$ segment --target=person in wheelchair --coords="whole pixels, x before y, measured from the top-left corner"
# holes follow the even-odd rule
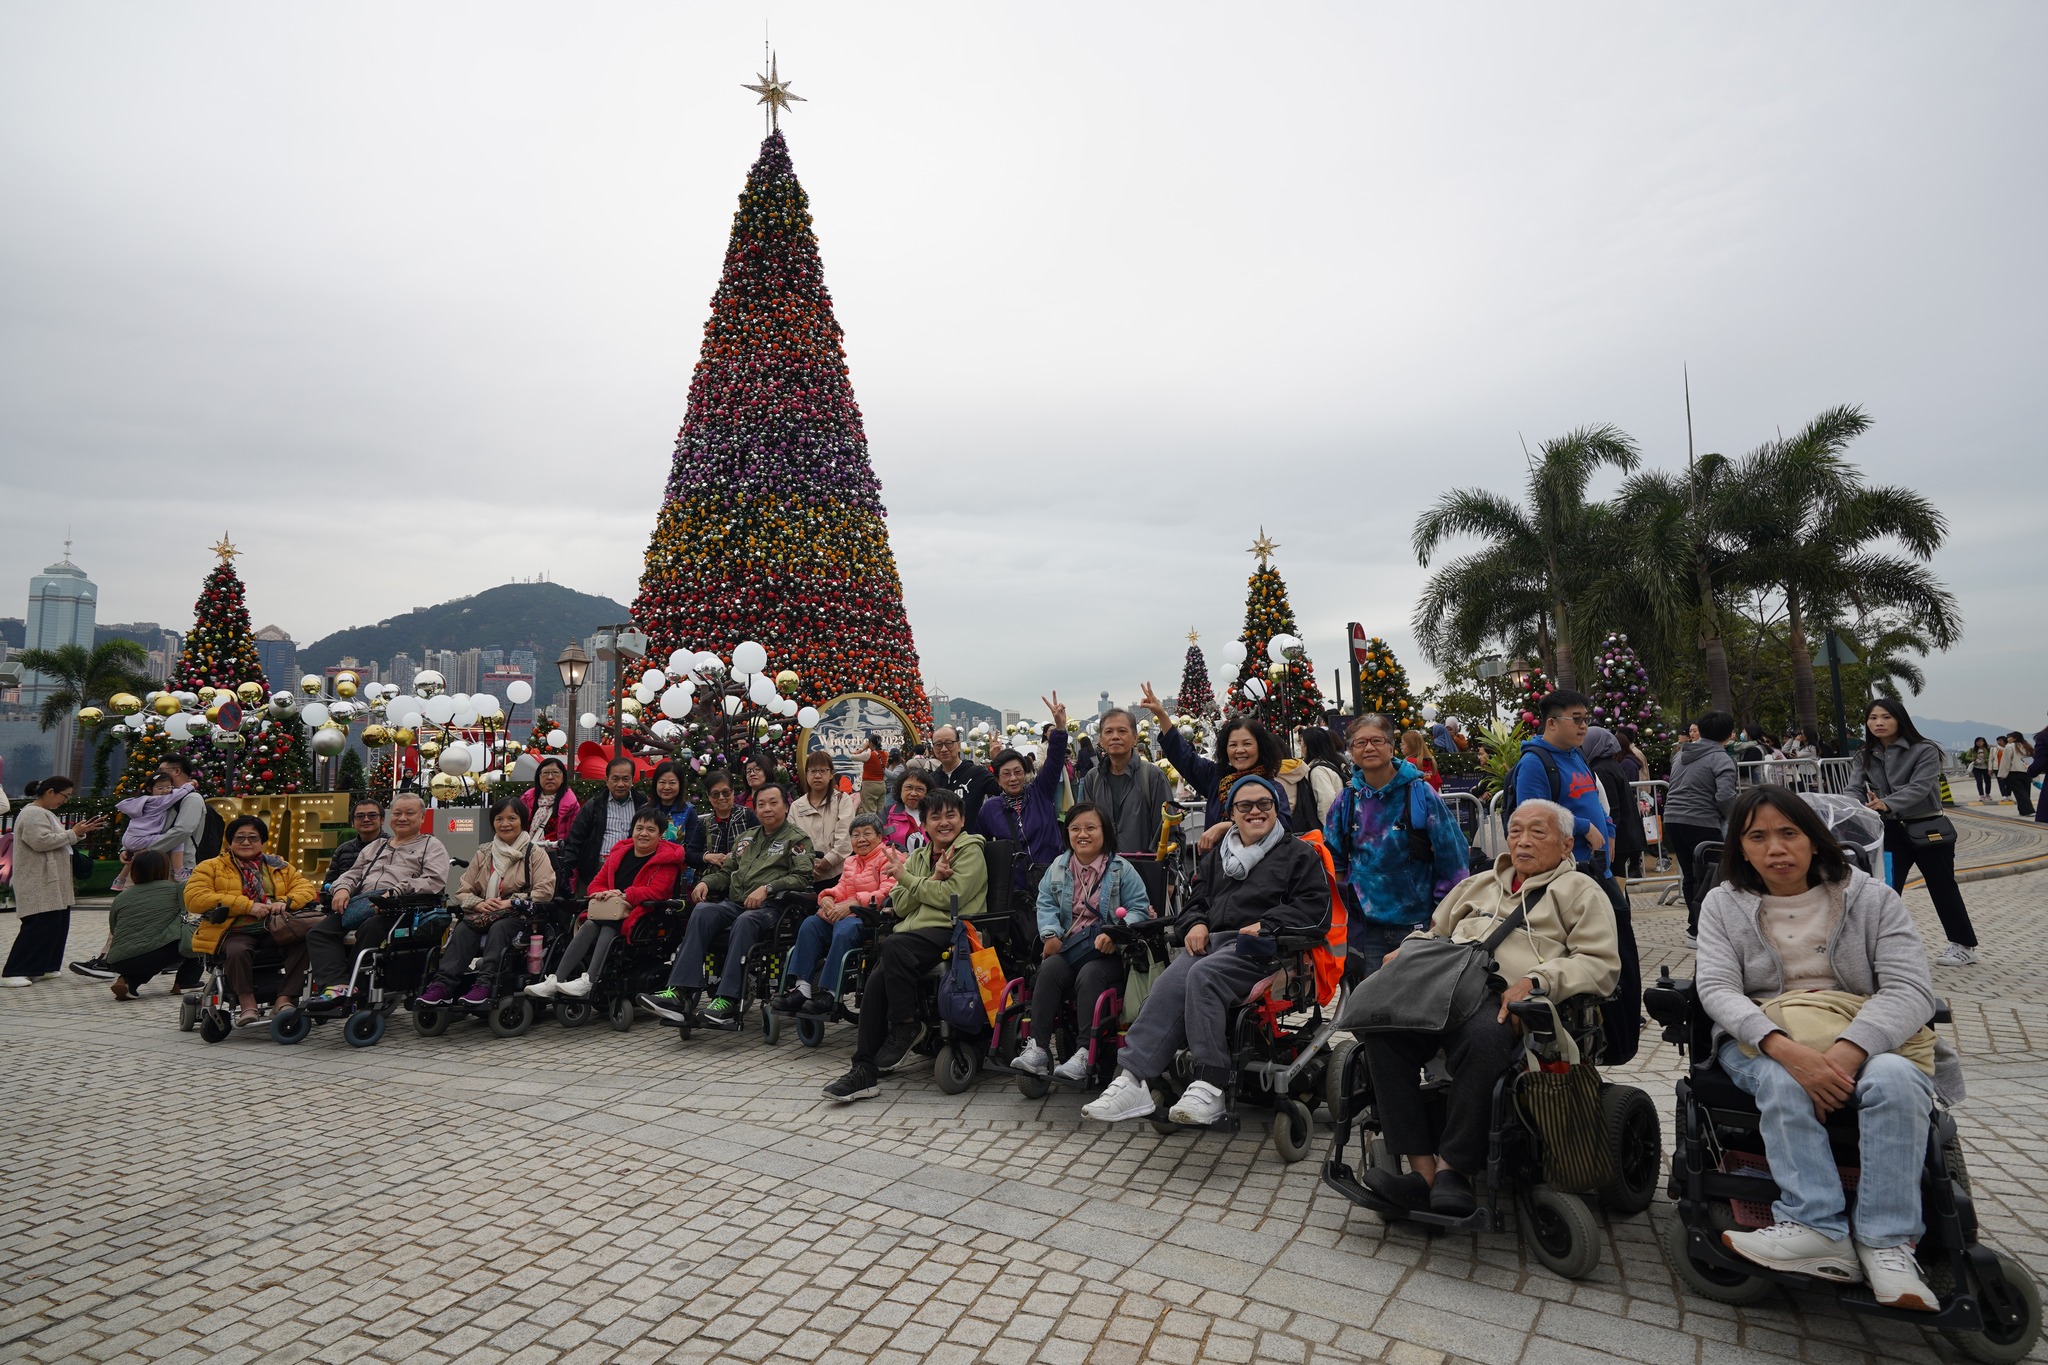
[[[1012,1064],[1017,1070],[1079,1084],[1088,1079],[1095,1015],[1100,996],[1122,984],[1124,959],[1104,929],[1116,922],[1119,909],[1135,921],[1154,917],[1142,878],[1128,861],[1108,850],[1112,827],[1103,809],[1085,801],[1070,808],[1064,827],[1066,850],[1053,860],[1038,888],[1036,911],[1042,958],[1032,987],[1031,1036]],[[1077,1049],[1054,1069],[1047,1044],[1053,1040],[1062,1012],[1071,1002],[1076,1022]],[[983,804],[984,819],[992,804]]]
[[[691,1018],[709,1028],[736,1032],[742,1025],[745,958],[762,936],[772,934],[784,907],[778,898],[812,890],[815,853],[808,837],[790,821],[788,788],[771,782],[754,790],[752,810],[760,825],[741,837],[729,860],[711,872],[689,892],[693,910],[665,990],[640,996],[637,1002],[672,1023]],[[705,988],[705,960],[718,936],[730,931],[715,995],[699,1012],[692,1009],[696,997]]]
[[[201,956],[220,951],[226,987],[239,1001],[241,1026],[253,1024],[262,1012],[255,991],[254,956],[259,946],[271,940],[269,922],[314,903],[319,891],[283,858],[265,852],[269,828],[258,816],[241,815],[226,824],[222,853],[199,864],[184,885],[185,910],[202,918],[193,935],[193,951]],[[307,941],[298,939],[287,948],[276,1007],[281,1010],[293,1006],[306,967]]]
[[[469,991],[460,997],[461,1004],[475,1008],[495,1000],[500,966],[524,922],[515,900],[538,904],[553,900],[555,878],[551,861],[529,836],[527,808],[517,797],[495,801],[489,813],[494,839],[468,864],[454,897],[459,916],[444,946],[437,975],[417,999],[424,1005],[444,1005],[453,1000],[471,961],[481,955],[483,965]]]
[[[539,1000],[588,998],[602,977],[608,956],[620,932],[630,933],[643,904],[673,899],[687,860],[681,845],[667,841],[668,817],[654,808],[641,805],[633,815],[628,838],[614,847],[588,885],[589,898],[576,930],[551,975],[526,987],[523,994]]]
[[[311,960],[310,996],[344,995],[352,964],[343,940],[349,931],[355,931],[357,952],[381,945],[398,919],[398,912],[380,911],[371,897],[384,894],[440,896],[446,889],[450,862],[448,851],[438,838],[424,832],[425,802],[416,792],[402,791],[391,801],[388,811],[390,836],[373,840],[334,884],[330,904],[332,912],[310,930],[305,941]]]
[[[774,1008],[783,1013],[831,1017],[842,982],[845,960],[858,946],[872,938],[873,928],[859,911],[887,913],[904,855],[883,840],[881,816],[870,813],[855,816],[850,829],[851,854],[841,866],[836,884],[819,894],[818,911],[802,921],[788,964],[786,989],[775,999]]]
[[[1736,1086],[1756,1100],[1770,1173],[1780,1190],[1770,1228],[1723,1233],[1724,1247],[1767,1268],[1849,1283],[1862,1279],[1880,1304],[1932,1312],[1940,1307],[1917,1266],[1913,1246],[1922,1233],[1921,1176],[1934,1100],[1959,1101],[1963,1089],[1959,1058],[1928,1026],[1937,1005],[1923,941],[1897,892],[1848,863],[1843,850],[1811,805],[1787,788],[1763,783],[1738,796],[1729,820],[1723,879],[1702,903],[1696,973],[1699,1002],[1716,1027],[1716,1060]],[[1828,1137],[1827,1117],[1852,1106],[1856,1114],[1860,1171],[1852,1217]]]
[[[1226,1015],[1279,967],[1277,938],[1288,931],[1305,932],[1324,924],[1330,913],[1331,891],[1322,856],[1311,844],[1290,835],[1283,824],[1284,798],[1274,780],[1249,774],[1232,782],[1225,805],[1231,823],[1217,844],[1202,855],[1194,892],[1178,920],[1184,949],[1157,979],[1127,1034],[1118,1077],[1081,1112],[1092,1120],[1115,1121],[1150,1118],[1156,1108],[1149,1083],[1163,1075],[1184,1046],[1193,1056],[1195,1078],[1168,1115],[1176,1124],[1211,1125],[1224,1118],[1232,1058],[1226,1035]]]
[[[929,989],[926,978],[942,959],[952,940],[954,918],[985,913],[988,874],[983,837],[965,832],[966,814],[963,798],[950,787],[934,786],[923,800],[925,842],[912,852],[899,871],[890,899],[897,925],[878,945],[860,995],[856,1046],[848,1073],[823,1089],[824,1097],[843,1103],[878,1095],[880,1073],[894,1070],[923,1038],[923,1026],[916,1018],[918,1002]]]
[[[1535,996],[1562,1002],[1578,995],[1608,996],[1622,972],[1612,903],[1596,881],[1578,870],[1573,858],[1574,816],[1565,806],[1539,798],[1517,804],[1507,826],[1508,848],[1491,870],[1460,882],[1436,909],[1429,925],[1406,941],[1439,936],[1463,942],[1483,942],[1525,906],[1523,922],[1493,950],[1500,988],[1490,988],[1472,1013],[1441,1032],[1369,1032],[1360,1039],[1388,1152],[1408,1159],[1408,1172],[1369,1169],[1362,1177],[1367,1189],[1399,1210],[1422,1210],[1453,1217],[1469,1216],[1477,1206],[1472,1179],[1486,1170],[1495,1086],[1522,1044],[1509,1006]],[[1442,1136],[1432,1137],[1421,1067],[1441,1048],[1450,1072]],[[1384,961],[1398,958],[1399,946]]]

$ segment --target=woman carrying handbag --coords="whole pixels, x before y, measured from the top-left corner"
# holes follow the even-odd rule
[[[1891,857],[1890,886],[1903,894],[1907,879],[1917,866],[1948,938],[1947,946],[1933,961],[1940,966],[1975,965],[1977,940],[1955,873],[1955,827],[1943,811],[1938,789],[1944,751],[1919,733],[1902,703],[1893,697],[1873,699],[1865,712],[1865,741],[1854,754],[1846,790],[1884,818],[1884,849]]]

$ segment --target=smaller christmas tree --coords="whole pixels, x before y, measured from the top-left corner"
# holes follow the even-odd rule
[[[1323,723],[1323,703],[1311,659],[1299,645],[1289,650],[1281,675],[1275,678],[1268,648],[1275,635],[1296,638],[1297,625],[1284,579],[1268,562],[1278,546],[1261,530],[1249,553],[1258,557],[1258,567],[1248,581],[1245,623],[1240,639],[1246,653],[1229,693],[1232,710],[1258,720],[1279,736]]]
[[[1556,687],[1541,669],[1531,669],[1521,683],[1521,695],[1518,702],[1520,720],[1534,732],[1540,732],[1541,727],[1538,721],[1537,709],[1543,698]]]
[[[1624,633],[1609,634],[1594,664],[1595,677],[1589,690],[1593,723],[1613,730],[1634,728],[1646,749],[1668,746],[1670,737],[1643,664]]]
[[[197,691],[205,686],[233,690],[245,682],[254,682],[268,691],[252,632],[243,585],[231,562],[238,552],[225,537],[213,549],[221,561],[207,576],[195,605],[193,629],[189,632],[170,691]]]
[[[1393,721],[1403,731],[1420,728],[1423,723],[1418,705],[1410,689],[1408,676],[1392,650],[1382,638],[1373,636],[1359,656],[1360,713],[1378,713]]]
[[[1188,634],[1189,645],[1176,701],[1178,712],[1182,715],[1211,722],[1217,721],[1220,717],[1206,660],[1198,642],[1198,633],[1191,628]]]

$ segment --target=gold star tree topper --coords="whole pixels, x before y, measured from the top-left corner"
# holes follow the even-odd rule
[[[211,548],[224,563],[229,561],[240,553],[228,539],[227,533],[224,532],[220,542]]]
[[[791,82],[780,79],[776,55],[771,54],[768,73],[757,76],[758,83],[741,87],[759,94],[758,104],[767,106],[766,114],[772,131],[779,127],[779,112],[787,111],[791,102],[808,102],[803,98],[791,93]]]
[[[1248,551],[1258,558],[1259,567],[1263,569],[1280,546],[1266,534],[1261,525],[1258,537]]]
[[[1186,637],[1191,646],[1197,644],[1199,640],[1198,632],[1192,625]]]

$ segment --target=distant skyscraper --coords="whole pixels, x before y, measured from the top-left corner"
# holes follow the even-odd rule
[[[393,656],[389,668],[388,680],[403,692],[409,692],[420,666],[405,652],[401,651]]]
[[[271,690],[295,689],[298,681],[297,645],[283,629],[273,624],[256,631],[254,636],[261,669]]]
[[[505,654],[503,650],[495,649],[486,649],[479,652],[479,666],[480,674],[487,674],[495,670],[505,663]]]
[[[64,559],[31,578],[26,618],[25,649],[55,649],[73,643],[90,650],[95,642],[97,589],[83,570],[70,561],[68,540]],[[23,676],[22,703],[36,706],[55,685],[42,675],[31,672]]]
[[[509,652],[506,660],[512,667],[532,676],[537,676],[538,659],[533,650],[517,649]]]
[[[456,672],[448,676],[450,690],[465,693],[473,693],[479,690],[481,673],[481,650],[474,648],[456,652]]]
[[[498,698],[505,707],[510,721],[531,723],[535,712],[533,699],[515,705],[507,695],[511,683],[523,681],[530,686],[535,682],[532,674],[507,665],[502,665],[482,677],[480,690]]]

